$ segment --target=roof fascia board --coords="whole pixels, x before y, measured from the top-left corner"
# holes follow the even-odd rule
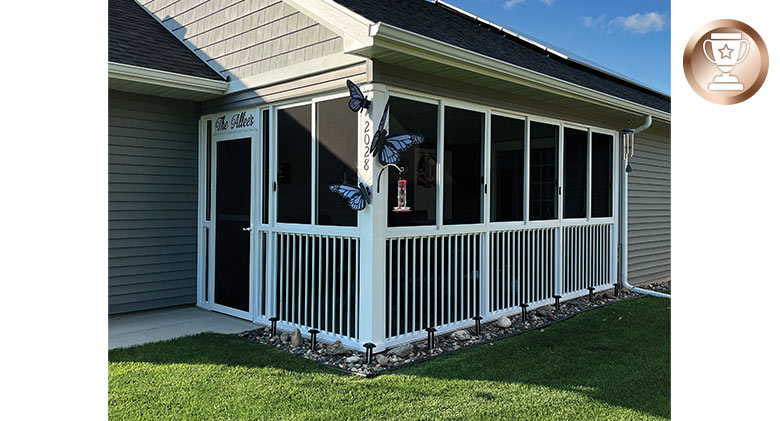
[[[621,110],[644,115],[651,115],[655,118],[671,122],[671,114],[660,110],[623,99],[521,67],[414,33],[385,23],[380,22],[371,26],[370,34],[374,39],[374,45],[395,50],[445,64],[466,69],[490,76],[527,85],[553,93]],[[354,54],[370,55],[370,48],[366,48],[347,52]]]
[[[294,7],[309,17],[323,25],[343,38],[344,51],[363,48],[371,46],[373,42],[373,38],[369,36],[369,29],[373,22],[341,5],[329,0],[284,0],[284,2]]]
[[[108,76],[111,78],[158,85],[190,91],[200,92],[220,95],[225,93],[229,86],[228,82],[163,71],[125,64],[113,62],[108,62]]]

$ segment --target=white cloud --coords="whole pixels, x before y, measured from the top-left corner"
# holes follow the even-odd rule
[[[629,32],[637,34],[643,34],[651,32],[658,32],[664,29],[666,22],[666,17],[658,12],[647,12],[643,14],[638,13],[628,16],[621,16],[611,20],[608,25],[611,27],[616,27]]]
[[[525,1],[527,0],[508,0],[504,2],[503,7],[506,10],[510,10],[515,6],[518,4],[527,2]],[[548,6],[552,6],[557,0],[540,0],[538,1]]]
[[[508,0],[504,3],[503,8],[506,10],[510,10],[515,6],[520,3],[524,3],[526,1],[524,0]]]
[[[601,14],[603,15],[597,17],[589,16],[581,16],[580,18],[581,22],[581,26],[588,28],[595,28],[605,20],[605,15]]]

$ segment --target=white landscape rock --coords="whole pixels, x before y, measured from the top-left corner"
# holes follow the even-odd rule
[[[496,321],[496,325],[501,328],[508,328],[512,326],[512,322],[511,321],[506,315],[502,316]]]
[[[302,345],[303,341],[302,335],[299,329],[295,328],[290,336],[290,342],[292,346],[297,347]]]
[[[350,364],[355,364],[361,361],[362,358],[359,356],[351,356],[346,358],[346,362]]]
[[[469,332],[465,330],[457,330],[451,334],[451,338],[452,338],[459,341],[463,341],[467,340],[471,338],[471,336]]]

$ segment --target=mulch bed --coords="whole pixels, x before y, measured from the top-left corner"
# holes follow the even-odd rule
[[[583,312],[617,302],[640,297],[644,295],[623,290],[615,297],[612,292],[595,294],[591,302],[586,296],[560,303],[560,310],[556,312],[554,304],[527,311],[527,321],[522,321],[521,314],[493,321],[481,324],[481,334],[477,337],[474,327],[436,336],[434,347],[431,351],[427,351],[427,339],[399,346],[375,355],[370,365],[366,364],[365,352],[353,351],[345,348],[339,341],[329,344],[317,340],[317,350],[312,352],[310,340],[304,338],[297,347],[292,344],[290,333],[278,331],[276,336],[272,337],[270,326],[239,333],[240,337],[271,346],[277,349],[288,352],[341,371],[366,377],[370,377],[472,346],[483,344],[538,329],[542,330],[549,325],[563,321]],[[670,291],[671,281],[644,285],[643,288],[658,291]],[[502,323],[509,327],[498,327]]]

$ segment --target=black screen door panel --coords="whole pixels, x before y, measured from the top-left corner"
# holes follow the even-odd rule
[[[214,299],[215,303],[239,310],[249,311],[249,295],[250,233],[242,230],[250,226],[251,172],[251,139],[246,139],[217,142],[216,197],[216,227]]]

